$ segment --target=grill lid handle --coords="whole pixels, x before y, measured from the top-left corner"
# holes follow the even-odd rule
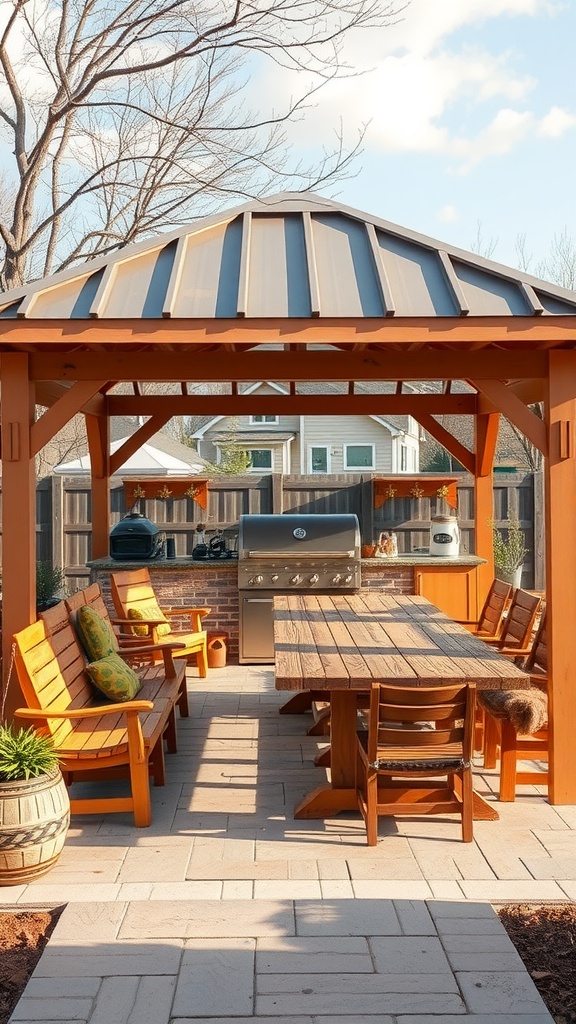
[[[354,550],[341,551],[324,551],[320,550],[303,552],[296,548],[291,548],[286,550],[278,549],[274,551],[250,550],[247,553],[247,557],[251,558],[268,559],[283,557],[288,558],[308,559],[315,558],[343,558],[348,559],[356,557]]]

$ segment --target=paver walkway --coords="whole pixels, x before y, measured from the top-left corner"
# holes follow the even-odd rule
[[[153,792],[153,826],[135,830],[127,815],[75,818],[60,862],[49,874],[32,885],[2,889],[0,900],[5,906],[67,905],[12,1019],[16,1022],[88,1022],[92,1024],[239,1024],[243,1020],[284,1024],[452,1024],[469,1018],[472,1024],[550,1024],[551,1018],[490,903],[502,900],[576,900],[576,807],[550,807],[536,787],[526,787],[515,804],[500,805],[500,822],[475,822],[475,842],[462,844],[458,820],[437,818],[380,820],[378,847],[368,849],[360,817],[351,813],[330,821],[294,821],[293,804],[326,776],[312,764],[320,742],[305,735],[307,718],[277,714],[285,695],[275,692],[269,667],[235,666],[210,672],[207,680],[190,677],[191,718],[179,721],[179,754],[167,757],[168,786]],[[489,797],[497,782],[496,772],[477,777],[477,788]]]

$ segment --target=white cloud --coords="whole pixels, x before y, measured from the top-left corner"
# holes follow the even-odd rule
[[[459,213],[456,207],[451,204],[445,204],[439,211],[437,217],[438,220],[444,223],[452,223],[459,220]]]
[[[545,117],[542,118],[539,127],[539,134],[551,138],[558,138],[571,128],[576,124],[576,116],[568,111],[557,106],[553,106]]]
[[[452,141],[450,147],[453,153],[459,157],[463,157],[464,161],[458,169],[460,173],[466,173],[479,162],[489,157],[499,156],[508,152],[524,139],[534,127],[535,121],[533,114],[528,111],[520,112],[508,108],[499,110],[489,125],[475,136],[467,139],[460,138]]]

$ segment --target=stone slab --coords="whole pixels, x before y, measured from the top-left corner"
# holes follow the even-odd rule
[[[243,1017],[252,1016],[254,997],[254,963],[255,941],[251,939],[229,939],[223,940],[191,940],[187,943],[177,984],[172,1014],[177,1017],[193,1015],[201,1019],[217,1017],[227,1014]]]

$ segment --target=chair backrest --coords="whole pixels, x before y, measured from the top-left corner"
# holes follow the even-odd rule
[[[492,583],[478,621],[478,632],[487,634],[493,637],[499,638],[504,624],[504,614],[511,600],[513,589],[512,585],[495,578]]]
[[[546,608],[544,608],[537,631],[534,638],[533,646],[524,666],[525,671],[539,676],[546,677],[548,670],[547,647],[546,616]]]
[[[63,601],[57,606],[42,614],[42,619],[14,635],[15,647],[15,664],[20,685],[27,707],[45,710],[50,709],[61,711],[72,708],[78,709],[95,704],[94,690],[85,671],[85,659],[65,610]],[[66,737],[72,730],[72,725],[68,720],[48,722],[47,726],[57,744],[62,745]],[[54,633],[45,619],[50,620]]]
[[[118,617],[126,619],[129,608],[140,609],[148,607],[153,603],[157,603],[156,595],[152,587],[150,575],[148,569],[143,568],[136,570],[127,570],[110,573],[112,598]]]
[[[517,589],[514,593],[499,643],[499,646],[509,648],[513,647],[524,648],[528,646],[536,618],[542,603],[542,598],[531,594],[521,589]]]
[[[427,748],[434,747],[433,754],[435,759],[442,756],[442,747],[446,747],[446,754],[453,758],[455,754],[467,762],[471,761],[473,750],[475,696],[475,684],[468,683],[430,688],[415,688],[373,683],[371,692],[368,739],[368,758],[370,762],[377,762],[382,756],[393,758],[395,750],[400,751],[404,748],[422,748],[422,759],[426,756]],[[435,722],[435,729],[425,729],[415,723]]]
[[[79,591],[65,599],[65,604],[72,622],[75,624],[78,611],[80,607],[88,606],[111,625],[110,615],[102,594],[99,583],[94,583],[83,590]]]

